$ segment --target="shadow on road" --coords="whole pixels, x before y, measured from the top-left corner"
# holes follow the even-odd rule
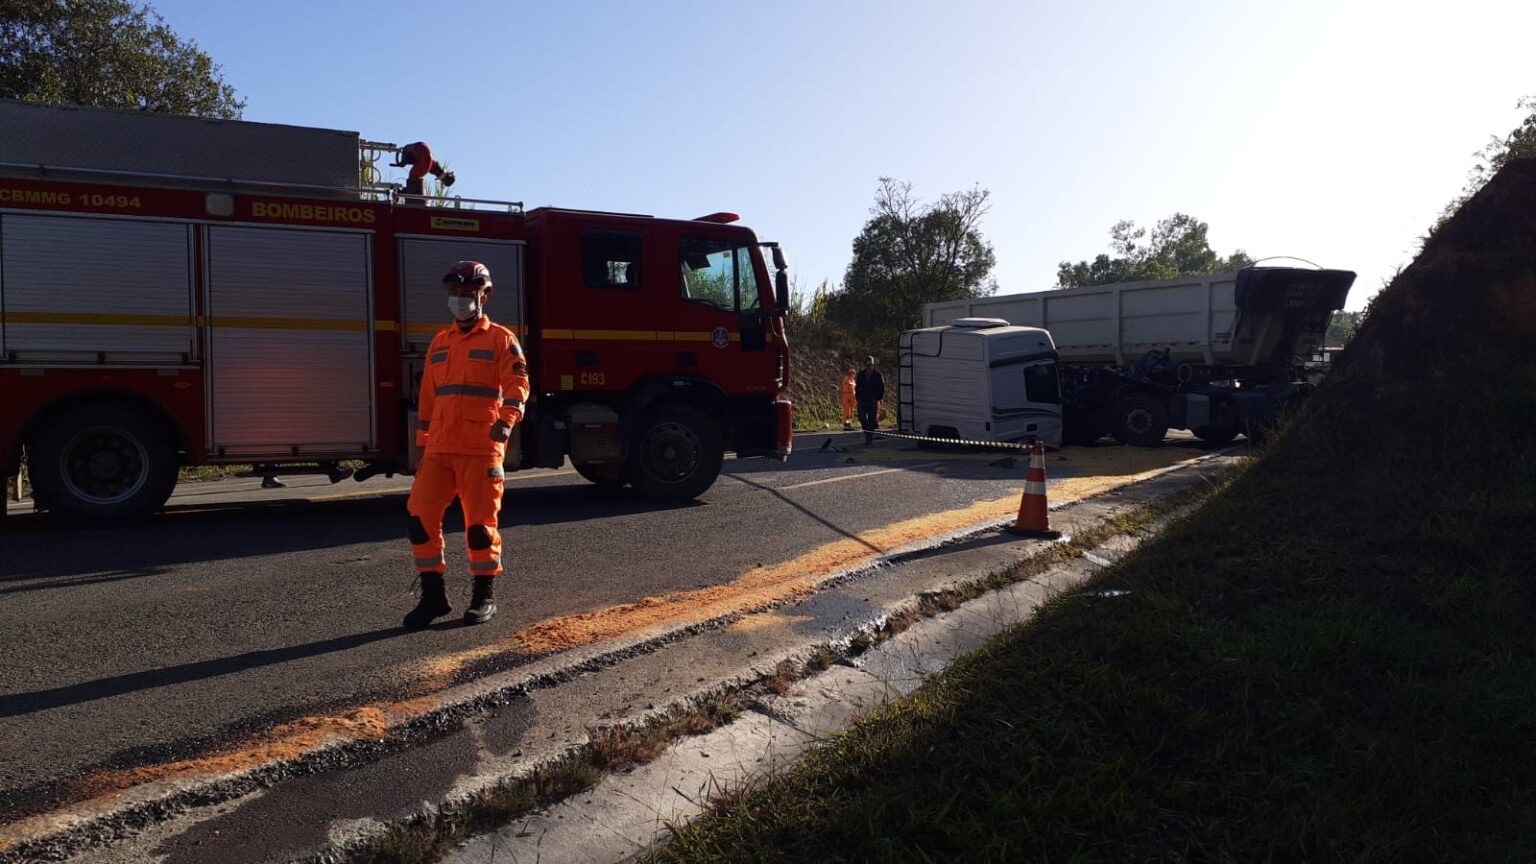
[[[333,549],[342,546],[399,540],[402,561],[410,552],[406,535],[405,492],[374,497],[323,501],[289,501],[173,507],[149,524],[123,527],[79,528],[50,525],[43,516],[15,517],[0,536],[0,595],[153,577],[178,564],[209,563],[258,556]],[[582,522],[709,505],[696,502],[670,503],[649,501],[629,494],[611,494],[583,482],[518,488],[507,492],[500,521],[502,528]],[[462,535],[463,519],[456,503],[445,515],[445,534]]]
[[[784,503],[828,528],[845,537],[856,541],[873,552],[878,554],[884,551],[856,534],[833,523],[802,504],[791,499],[778,490],[745,478],[736,474],[724,475],[725,476],[749,486],[769,493]]]
[[[52,689],[0,695],[0,719],[161,687],[212,678],[238,672],[351,649],[411,632],[399,627],[395,627],[348,635],[306,644],[252,652],[221,658],[109,677]]]

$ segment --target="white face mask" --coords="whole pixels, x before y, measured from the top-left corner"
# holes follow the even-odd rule
[[[449,296],[447,300],[448,307],[454,318],[459,321],[467,321],[478,317],[480,313],[480,308],[476,298],[472,297]]]

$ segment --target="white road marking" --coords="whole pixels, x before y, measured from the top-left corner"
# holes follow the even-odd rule
[[[923,468],[937,466],[943,462],[931,462],[916,465],[893,468],[823,479],[788,485],[779,488],[783,490],[802,488],[816,485],[871,477],[901,471],[911,471]]]
[[[361,490],[351,492],[308,496],[304,499],[313,502],[339,500],[405,493],[411,492],[409,487],[387,489]],[[553,477],[570,476],[579,473],[574,470],[564,470],[538,474],[510,474],[504,478],[505,482],[521,481]]]

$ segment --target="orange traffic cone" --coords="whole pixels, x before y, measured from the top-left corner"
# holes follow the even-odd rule
[[[1050,529],[1048,523],[1048,505],[1046,492],[1045,451],[1043,442],[1038,440],[1033,443],[1028,471],[1016,523],[1010,530],[1014,534],[1030,537],[1053,539],[1059,538],[1061,533]]]

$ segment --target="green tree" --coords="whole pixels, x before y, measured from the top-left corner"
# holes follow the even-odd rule
[[[996,289],[990,275],[995,262],[994,252],[977,227],[988,209],[990,193],[979,187],[944,195],[930,205],[913,198],[910,184],[882,176],[870,217],[853,243],[853,257],[845,274],[843,289],[827,298],[826,316],[836,326],[868,345],[890,345],[903,330],[918,326],[924,303],[983,296]]]
[[[1176,213],[1158,222],[1149,237],[1147,229],[1138,227],[1131,221],[1120,221],[1111,228],[1111,246],[1115,255],[1099,254],[1093,261],[1061,262],[1058,268],[1058,287],[1087,286],[1129,281],[1176,278],[1182,276],[1229,272],[1252,265],[1253,259],[1240,249],[1224,259],[1209,246],[1207,223],[1185,214]]]
[[[832,291],[831,280],[824,280],[808,296],[801,287],[798,278],[792,275],[790,283],[790,303],[786,315],[786,324],[796,333],[800,328],[822,324],[827,318],[828,299]]]
[[[1331,347],[1345,346],[1353,338],[1359,327],[1364,316],[1364,312],[1356,312],[1336,311],[1331,317],[1324,340],[1324,345]]]
[[[1437,224],[1443,224],[1501,168],[1512,159],[1523,158],[1536,158],[1536,96],[1526,96],[1517,103],[1518,108],[1532,111],[1522,122],[1503,139],[1493,137],[1483,149],[1475,154],[1477,160],[1461,193],[1447,205]]]
[[[0,0],[0,96],[28,101],[143,110],[237,120],[245,107],[233,88],[222,80],[220,69],[193,41],[180,39],[150,5],[139,6],[127,0]]]

